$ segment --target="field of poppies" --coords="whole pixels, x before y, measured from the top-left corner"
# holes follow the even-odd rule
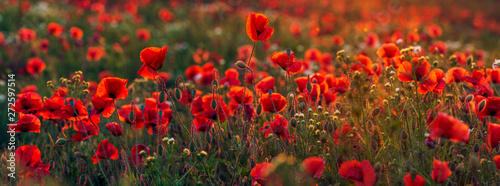
[[[143,0],[4,0],[0,2],[0,96],[1,128],[0,144],[2,185],[271,185],[352,185],[361,186],[384,185],[498,185],[500,181],[500,27],[499,1],[490,0],[476,1],[457,0],[429,1],[403,0],[255,0],[175,0],[165,1]]]

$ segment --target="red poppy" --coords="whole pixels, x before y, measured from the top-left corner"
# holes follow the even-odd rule
[[[96,136],[98,135],[100,130],[98,125],[99,121],[92,120],[88,118],[86,118],[84,119],[75,121],[73,127],[76,133],[75,134],[71,139],[75,141],[82,141],[92,136]]]
[[[110,132],[113,136],[118,136],[116,137],[123,135],[123,131],[121,126],[115,122],[112,122],[105,125],[105,126]]]
[[[10,107],[15,110],[16,113],[24,113],[35,112],[43,107],[42,102],[40,95],[34,92],[29,92],[27,93],[17,94],[18,99],[16,100],[14,105]]]
[[[352,161],[347,161],[342,163],[340,167],[338,172],[342,178],[348,179],[352,181],[358,186],[371,186],[375,184],[376,179],[376,175],[374,170],[372,166],[369,161],[365,160],[364,159],[361,163],[356,160],[350,160]]]
[[[65,100],[63,97],[56,95],[55,95],[48,99],[44,99],[44,104],[43,108],[39,110],[38,114],[42,117],[43,117],[44,122],[45,120],[54,119],[60,119],[63,112],[64,111],[60,109],[65,105]]]
[[[339,145],[340,140],[348,139],[347,138],[347,137],[352,135],[353,136],[351,140],[348,140],[342,141],[342,144],[344,144],[344,146],[351,146],[350,144],[351,142],[355,142],[356,143],[359,139],[359,135],[356,131],[352,130],[354,128],[348,125],[350,124],[345,124],[337,128],[337,129],[333,135],[334,143],[337,145]],[[355,145],[354,143],[353,145]]]
[[[278,136],[276,137],[280,137],[285,141],[289,140],[287,141],[292,142],[290,141],[294,139],[294,137],[290,135],[288,128],[288,122],[286,118],[279,114],[276,114],[275,119],[273,122],[265,122],[261,128],[259,130],[263,132],[265,132],[265,137],[268,138],[270,134],[273,134]]]
[[[161,8],[163,9],[160,9],[158,13],[158,17],[165,22],[167,22],[171,21],[174,17],[173,13],[171,12],[166,8]]]
[[[47,175],[51,173],[47,170],[49,170],[50,166],[49,164],[43,164],[41,160],[41,154],[39,148],[35,145],[31,146],[29,145],[25,145],[20,147],[15,151],[15,157],[16,165],[20,171],[20,173],[19,171],[20,177],[24,177],[30,174],[35,174]]]
[[[132,124],[132,128],[135,130],[141,129],[144,125],[144,120],[142,112],[140,108],[136,105],[134,105],[134,112],[133,117],[134,115],[134,120],[131,121],[131,118],[129,118],[131,110],[132,110],[132,105],[130,104],[126,104],[128,105],[123,105],[121,110],[118,110],[118,114],[119,118],[120,121],[125,122],[129,124]]]
[[[403,82],[419,81],[423,79],[429,72],[431,70],[431,66],[429,62],[425,59],[415,57],[411,59],[411,62],[407,61],[403,61],[403,62],[399,67],[397,73],[398,79]],[[414,72],[413,73],[413,68],[416,68]],[[417,79],[414,79],[414,75],[415,77]]]
[[[102,57],[106,55],[105,49],[102,47],[98,46],[96,47],[89,47],[87,50],[87,52],[86,57],[87,61],[99,61]]]
[[[275,84],[275,78],[271,76],[268,76],[259,81],[255,86],[257,96],[258,95],[260,95],[264,93],[267,93],[268,91],[273,89]]]
[[[132,164],[133,165],[137,167],[140,167],[142,164],[144,156],[142,154],[141,156],[141,151],[143,151],[146,153],[146,157],[150,155],[150,150],[146,145],[140,144],[134,146],[131,151],[131,157],[129,157],[129,160]]]
[[[366,38],[365,43],[368,47],[374,48],[375,47],[379,44],[379,40],[380,40],[377,34],[373,33],[369,33]]]
[[[397,44],[391,43],[385,43],[376,51],[377,55],[381,58],[386,58],[399,57],[400,53],[399,52],[399,47],[395,45]]]
[[[118,151],[112,144],[107,141],[109,140],[102,140],[98,145],[98,147],[95,155],[93,157],[92,155],[93,164],[95,164],[102,160],[103,159],[108,159],[117,160],[119,157]]]
[[[20,93],[37,92],[38,91],[38,87],[35,85],[29,85],[25,87],[20,90]]]
[[[181,89],[181,96],[180,100],[179,100],[181,104],[185,105],[189,104],[193,102],[193,96],[196,97],[200,96],[202,93],[201,91],[197,90],[192,90],[194,91],[192,92],[188,92],[185,88]],[[194,92],[195,95],[192,95],[193,92]]]
[[[420,41],[420,35],[416,32],[411,32],[407,34],[406,41],[409,43],[415,43]]]
[[[157,71],[163,66],[163,64],[168,48],[168,46],[163,46],[162,48],[154,47],[149,47],[142,50],[140,54],[141,61],[143,64],[137,73],[143,77],[147,79],[149,79],[153,80],[157,78],[158,78],[159,74]]]
[[[486,142],[488,147],[491,149],[496,148],[498,145],[500,141],[500,124],[490,123],[488,123],[488,130]]]
[[[323,158],[319,157],[309,157],[302,162],[302,166],[307,174],[314,178],[315,179],[317,179],[321,177],[324,170],[325,170],[325,166],[326,162]]]
[[[488,76],[491,82],[491,83],[496,84],[500,84],[500,69],[496,68],[498,69],[487,69]]]
[[[167,130],[166,126],[167,126],[170,120],[169,116],[166,115],[168,114],[162,114],[160,117],[159,112],[160,110],[155,107],[147,107],[147,105],[143,112],[144,121],[144,125],[148,130],[148,134],[153,134],[154,132],[158,132],[158,130],[160,131],[160,135],[164,135],[162,134]],[[148,98],[146,99],[151,99],[155,100],[152,98]],[[170,112],[170,118],[171,116],[171,110]]]
[[[446,43],[445,43],[441,41],[436,41],[438,42],[433,42],[431,46],[429,46],[429,52],[434,52],[432,53],[436,52],[440,54],[446,54],[447,50],[447,46]]]
[[[349,86],[349,83],[347,77],[335,77],[331,74],[330,74],[326,76],[326,80],[330,91],[331,89],[335,94],[340,93],[344,93],[348,90]]]
[[[47,53],[49,48],[49,40],[45,39],[42,39],[40,42],[40,47],[43,53]]]
[[[468,143],[470,134],[469,131],[469,126],[454,117],[441,112],[439,112],[437,116],[429,126],[430,133],[428,137],[432,140],[439,138],[447,138],[451,141],[456,142],[461,142]]]
[[[238,81],[239,74],[237,70],[232,68],[225,70],[225,77],[221,79],[220,79],[219,83],[223,85],[226,85],[230,87],[233,86],[237,86],[241,84],[239,80]]]
[[[455,67],[448,69],[448,70],[445,75],[445,80],[447,84],[450,83],[454,83],[463,82],[465,79],[465,77],[469,76],[469,72],[465,69],[461,67]]]
[[[9,126],[9,130],[13,130],[16,132],[14,133],[23,132],[29,132],[40,133],[40,129],[41,123],[39,119],[36,115],[30,114],[26,114],[20,113],[19,116],[19,120]]]
[[[495,164],[495,165],[497,169],[500,169],[500,155],[496,155],[496,157],[495,155],[493,159]]]
[[[278,93],[273,93],[270,95],[269,93],[264,93],[260,99],[260,102],[262,106],[263,111],[266,112],[277,113],[282,111],[286,108],[287,104],[287,101],[285,97]]]
[[[332,42],[336,45],[340,46],[344,44],[344,39],[338,35],[334,35],[332,38]]]
[[[286,52],[278,52],[272,55],[272,61],[277,64],[290,75],[292,75],[296,74],[301,70],[303,63],[299,61],[297,61],[292,51],[289,57],[288,56]]]
[[[111,100],[121,99],[125,99],[128,95],[128,90],[126,86],[128,80],[115,77],[108,77],[101,80],[97,87],[97,90],[95,96],[100,97],[106,100],[112,99]]]
[[[260,40],[264,42],[268,40],[272,35],[275,29],[271,27],[267,27],[269,20],[265,15],[259,13],[255,13],[253,12],[248,16],[247,20],[246,27],[247,34],[252,41],[256,42]]]
[[[76,27],[71,27],[70,30],[70,37],[76,40],[78,40],[82,39],[83,35],[83,32],[80,28]]]
[[[149,31],[148,30],[143,28],[138,28],[136,32],[136,36],[138,40],[146,42],[150,40],[151,36]]]
[[[497,118],[498,119],[500,119],[500,97],[488,97],[480,102],[476,108],[478,108],[478,112],[477,115],[479,118],[483,118],[487,116],[493,116]]]
[[[29,59],[26,66],[26,70],[31,76],[38,75],[45,70],[46,66],[45,62],[41,59],[37,57],[34,57]]]
[[[49,35],[52,35],[57,37],[58,36],[62,34],[64,30],[64,28],[60,25],[57,23],[52,22],[47,25],[47,31]]]
[[[448,178],[448,177],[452,175],[452,172],[448,167],[449,162],[441,161],[438,160],[434,158],[433,163],[434,166],[433,170],[431,174],[432,179],[437,183],[441,183],[445,182]]]
[[[440,27],[437,25],[432,24],[432,25],[427,26],[426,29],[429,36],[433,38],[438,37],[442,35],[442,31],[441,27]]]
[[[264,162],[262,163],[256,164],[252,169],[250,173],[250,175],[253,179],[252,184],[253,186],[256,181],[259,185],[265,186],[270,180],[271,182],[270,175],[273,170],[274,172],[275,166],[270,163]]]
[[[403,176],[403,179],[405,183],[406,186],[424,186],[425,182],[425,179],[421,176],[417,174],[414,180],[412,180],[411,172],[410,174],[409,172],[404,178]]]
[[[213,120],[217,120],[218,117],[221,122],[223,122],[232,115],[231,114],[228,107],[220,95],[216,94],[212,94],[210,95],[206,95],[202,97],[197,97],[202,100],[198,102],[195,100],[193,103],[193,109],[196,110],[196,107],[203,109],[201,114],[208,118]],[[216,109],[212,109],[212,104],[213,102],[217,103],[215,105]],[[195,113],[192,114],[195,115]]]
[[[93,107],[91,111],[91,115],[103,115],[103,117],[108,118],[114,113],[115,109],[114,103],[112,99],[106,99],[102,97],[94,96],[92,99],[92,101]]]
[[[425,94],[430,91],[434,91],[433,92],[438,94],[442,94],[444,89],[446,85],[443,76],[444,78],[444,72],[440,69],[435,69],[431,71],[423,78],[425,79],[420,80],[419,87],[418,85],[417,91],[421,94]]]
[[[213,125],[213,121],[201,115],[197,116],[196,116],[193,121],[196,131],[197,132],[207,132]]]
[[[253,93],[248,88],[240,86],[233,86],[235,87],[231,87],[230,92],[226,93],[228,94],[226,95],[232,99],[231,101],[233,101],[239,104],[243,103],[244,104],[250,104],[253,102],[254,98]]]
[[[36,32],[34,30],[26,28],[21,28],[18,30],[18,34],[21,40],[24,41],[32,41],[36,39]]]

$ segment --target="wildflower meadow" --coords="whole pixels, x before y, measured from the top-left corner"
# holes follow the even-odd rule
[[[499,0],[468,1],[464,0],[423,1],[413,0],[176,0],[0,0],[0,121],[1,185],[93,185],[228,185],[232,186],[345,185],[367,186],[380,185],[422,186],[427,185],[500,185],[500,27]]]

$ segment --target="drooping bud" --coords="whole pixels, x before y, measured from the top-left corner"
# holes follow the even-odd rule
[[[56,140],[58,141],[55,142],[56,145],[61,146],[65,145],[67,142],[68,141],[64,138],[60,138]]]
[[[235,66],[240,69],[244,69],[249,68],[247,66],[243,61],[239,60],[235,63]]]

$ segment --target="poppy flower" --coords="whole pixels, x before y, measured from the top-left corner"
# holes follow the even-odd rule
[[[133,106],[133,110],[134,114],[133,115],[134,117],[132,121],[129,117],[132,110],[132,104],[126,104],[128,105],[123,105],[118,111],[119,120],[123,122],[125,122],[132,125],[132,129],[135,130],[141,129],[144,125],[144,120],[142,112],[140,108],[136,105]]]
[[[498,69],[487,69],[488,76],[491,82],[491,83],[496,84],[500,84],[500,69],[496,68]]]
[[[441,161],[438,160],[434,158],[433,163],[434,166],[431,176],[435,183],[441,183],[445,182],[448,177],[452,175],[452,171],[450,170],[448,166],[449,162]]]
[[[71,27],[70,30],[70,37],[73,39],[78,40],[82,39],[83,35],[83,31],[80,28],[76,27]]]
[[[144,158],[145,158],[150,155],[150,149],[146,145],[140,144],[134,146],[131,151],[131,157],[129,157],[129,161],[136,167],[140,167],[142,164]],[[146,157],[144,157],[142,154],[141,156],[141,151],[147,152],[146,153]]]
[[[16,113],[25,113],[34,112],[42,108],[43,107],[42,102],[40,95],[34,92],[27,92],[29,93],[25,93],[19,94],[17,95],[18,99],[14,102],[16,103],[10,107],[15,110]]]
[[[344,39],[338,35],[334,35],[332,38],[332,42],[336,45],[338,46],[342,46],[344,43]]]
[[[438,94],[442,94],[444,89],[446,85],[443,76],[444,78],[444,72],[440,69],[435,69],[431,71],[420,81],[417,91],[421,94],[425,94],[430,91],[431,91]]]
[[[448,70],[445,75],[445,81],[447,84],[450,83],[456,83],[463,82],[465,79],[465,77],[469,76],[469,72],[465,69],[461,67],[453,67],[449,69]]]
[[[490,123],[488,123],[488,130],[486,142],[488,147],[491,149],[495,148],[498,146],[500,139],[500,124]]]
[[[412,178],[411,173],[408,173],[407,175],[403,177],[404,182],[406,186],[424,186],[425,182],[425,179],[421,176],[417,174],[414,180],[412,180]]]
[[[219,83],[223,85],[228,85],[229,87],[233,86],[237,86],[241,84],[239,80],[238,81],[239,74],[237,70],[232,68],[225,70],[225,77],[221,79],[220,79]]]
[[[286,71],[288,75],[292,75],[296,74],[301,70],[303,62],[297,61],[292,51],[289,57],[288,56],[286,52],[278,52],[274,54],[273,54],[271,59],[272,59],[273,62],[279,65],[282,69]]]
[[[468,143],[470,134],[469,131],[469,126],[454,117],[441,112],[439,112],[436,117],[430,125],[429,127],[430,133],[428,137],[432,140],[439,138],[447,138],[451,141],[456,142],[461,142]]]
[[[163,9],[160,9],[158,13],[158,17],[165,22],[167,22],[171,21],[174,17],[173,13],[171,12],[166,8],[161,8]]]
[[[273,89],[275,84],[275,78],[271,76],[268,76],[259,81],[255,86],[257,96],[258,95],[260,95],[264,93],[267,93],[268,91]]]
[[[107,141],[109,140],[102,140],[98,145],[98,147],[95,155],[93,157],[92,155],[93,164],[95,164],[102,160],[103,159],[108,159],[117,160],[119,157],[118,151],[112,144]]]
[[[45,70],[46,66],[45,62],[41,59],[37,57],[33,57],[35,58],[30,58],[27,63],[26,67],[26,71],[32,76],[38,75]]]
[[[250,176],[253,178],[252,185],[256,182],[261,185],[264,186],[270,181],[271,181],[270,174],[274,171],[275,167],[273,164],[267,162],[263,162],[263,163],[256,164],[252,169],[250,173]]]
[[[76,100],[75,98],[66,98],[66,102],[69,104],[67,104],[60,109],[64,112],[61,115],[61,119],[67,119],[71,121],[74,121],[87,118],[89,113],[88,112],[86,108],[83,104],[80,99]],[[70,104],[73,103],[73,105]]]
[[[39,110],[38,114],[42,117],[43,117],[44,122],[45,120],[54,119],[60,119],[63,112],[64,111],[60,109],[64,106],[65,106],[65,100],[63,97],[56,95],[55,95],[50,98],[46,99],[44,99],[44,106]]]
[[[193,101],[192,108],[192,114],[196,116],[201,114],[210,119],[215,120],[219,119],[222,123],[223,122],[232,115],[226,103],[223,100],[221,95],[216,94],[212,94],[210,95],[206,95],[202,97],[198,97]],[[211,107],[214,105],[211,103],[215,103],[215,109]]]
[[[302,162],[302,166],[307,174],[314,178],[315,179],[317,179],[321,177],[324,170],[325,170],[325,166],[326,162],[323,158],[319,157],[309,157]]]
[[[42,39],[40,42],[40,49],[41,49],[43,53],[47,53],[48,52],[49,44],[49,40],[45,39]]]
[[[263,111],[266,112],[277,113],[282,111],[286,108],[287,104],[287,101],[285,97],[278,93],[274,93],[270,94],[269,93],[264,93],[260,99],[260,102],[262,106]]]
[[[240,86],[233,86],[235,87],[231,87],[230,92],[227,93],[228,98],[229,97],[234,101],[239,104],[243,103],[244,104],[250,104],[252,103],[254,99],[253,94],[248,88]]]
[[[409,33],[408,33],[406,37],[406,41],[409,43],[415,43],[420,41],[420,35],[416,32],[411,32]]]
[[[432,24],[432,25],[427,26],[426,29],[428,35],[433,38],[438,37],[442,35],[442,31],[441,27],[440,27],[437,25]]]
[[[106,55],[105,49],[102,47],[98,46],[96,47],[89,47],[87,50],[87,52],[86,57],[87,61],[99,61],[102,57]]]
[[[92,103],[93,107],[91,111],[91,115],[101,115],[101,113],[103,117],[108,118],[114,113],[115,109],[114,103],[112,99],[106,99],[101,97],[95,96],[92,99]]]
[[[327,83],[330,91],[331,89],[335,94],[340,93],[346,93],[349,87],[349,83],[347,77],[334,77],[334,76],[330,74],[330,75],[326,77]]]
[[[82,141],[92,136],[96,136],[100,134],[99,133],[100,129],[98,125],[99,121],[94,121],[88,118],[84,118],[86,119],[79,120],[74,122],[73,129],[74,129],[76,133],[75,134],[71,139],[75,141]]]
[[[489,97],[479,102],[477,109],[478,107],[478,111],[477,115],[479,118],[483,118],[487,116],[493,116],[497,118],[498,119],[500,119],[500,97]]]
[[[425,59],[415,57],[411,59],[411,62],[407,61],[403,61],[401,65],[399,67],[397,73],[398,79],[402,82],[420,81],[421,80],[428,74],[431,69],[431,66],[429,62]],[[413,73],[413,68],[416,68],[414,72]],[[413,78],[415,77],[416,79]]]
[[[30,145],[26,145],[19,147],[15,152],[15,157],[16,165],[20,171],[20,177],[24,177],[26,173],[27,174],[30,173],[32,174],[36,172],[34,171],[39,171],[43,174],[41,175],[47,175],[51,173],[47,170],[51,167],[50,166],[49,164],[43,164],[41,160],[41,154],[39,148],[35,145],[31,146]]]
[[[150,40],[151,36],[150,37],[150,32],[146,29],[142,28],[138,28],[140,29],[137,29],[136,34],[136,38],[141,41],[146,42]]]
[[[495,164],[495,165],[497,169],[500,169],[500,155],[496,155],[496,157],[495,155],[493,159]]]
[[[123,131],[121,126],[115,122],[112,122],[105,125],[105,126],[110,132],[113,136],[118,136],[116,137],[123,135]]]
[[[440,54],[446,54],[447,50],[447,46],[446,43],[445,43],[441,41],[436,41],[438,42],[433,42],[431,46],[429,46],[429,52],[434,52],[432,53],[436,52]]]
[[[196,132],[207,132],[213,125],[213,121],[201,115],[197,116],[196,116],[193,121]]]
[[[381,58],[388,58],[397,57],[400,55],[399,51],[399,47],[395,45],[397,44],[391,43],[385,43],[376,51],[377,55]]]
[[[153,80],[157,78],[158,78],[159,74],[157,71],[162,67],[168,47],[169,46],[163,46],[162,48],[154,47],[149,47],[142,50],[140,54],[141,61],[143,64],[140,69],[139,68],[138,74],[147,79],[149,79]]]
[[[21,28],[18,30],[18,34],[21,40],[24,41],[32,41],[36,39],[36,32],[34,30],[26,28]]]
[[[123,79],[115,77],[108,77],[101,80],[97,87],[97,90],[95,96],[100,97],[106,100],[108,100],[125,99],[128,95],[128,90],[126,86],[128,81],[127,79]]]
[[[62,34],[64,30],[64,28],[60,25],[57,23],[52,22],[47,25],[47,31],[49,35],[52,35],[57,37],[58,36]]]
[[[380,40],[377,34],[373,33],[369,33],[366,38],[365,40],[365,44],[369,47],[373,48],[377,46],[379,44],[379,40]]]
[[[288,122],[286,118],[279,114],[276,114],[275,119],[273,122],[265,122],[263,125],[259,130],[263,132],[265,132],[265,137],[268,138],[270,134],[274,134],[278,136],[276,137],[281,137],[284,141],[288,140],[290,143],[294,138],[294,137],[290,135],[288,128]]]
[[[12,129],[16,132],[14,133],[23,132],[29,132],[40,133],[40,129],[41,123],[39,119],[36,115],[30,114],[26,114],[20,113],[19,116],[19,120],[9,126],[9,130],[13,130]]]
[[[144,125],[148,130],[148,134],[153,134],[154,132],[158,132],[160,131],[161,133],[166,132],[166,127],[168,124],[170,120],[169,116],[165,116],[168,114],[162,114],[160,117],[159,113],[160,109],[158,109],[155,107],[146,107],[143,112],[144,121]],[[171,111],[170,113],[169,112],[171,118]],[[147,98],[150,99],[154,99],[152,98]],[[164,134],[159,134],[162,135]]]
[[[37,92],[38,91],[38,87],[35,85],[29,85],[25,87],[20,90],[20,93]]]
[[[246,28],[247,34],[252,41],[256,42],[260,40],[264,42],[268,40],[272,35],[275,29],[271,27],[267,27],[269,20],[265,15],[259,13],[255,13],[253,12],[247,17]]]
[[[352,181],[358,186],[371,186],[375,184],[376,179],[376,175],[374,170],[372,166],[369,161],[365,160],[364,159],[361,163],[356,160],[350,160],[352,161],[347,161],[342,163],[338,171],[339,175],[343,178],[348,179]]]

